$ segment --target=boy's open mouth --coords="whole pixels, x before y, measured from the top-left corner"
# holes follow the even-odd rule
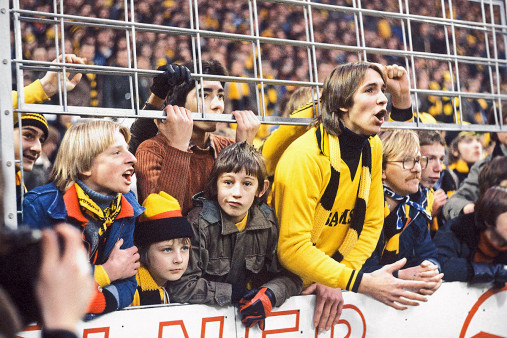
[[[383,120],[387,114],[387,111],[386,110],[382,110],[380,111],[376,114],[375,115],[376,118],[380,120]]]
[[[134,173],[134,169],[130,169],[125,172],[124,173],[122,176],[127,179],[131,179],[130,178],[133,174]]]

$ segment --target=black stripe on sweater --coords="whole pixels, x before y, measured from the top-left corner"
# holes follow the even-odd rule
[[[338,190],[340,177],[340,173],[337,171],[332,167],[331,168],[331,173],[330,180],[328,184],[322,197],[320,202],[324,208],[324,209],[329,210],[331,210],[335,201],[337,192]]]
[[[348,282],[346,286],[346,290],[350,290],[350,285],[353,279],[355,274],[357,273],[355,272],[357,271],[353,270]]]

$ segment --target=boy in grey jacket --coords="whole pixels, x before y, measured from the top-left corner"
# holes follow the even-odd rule
[[[171,301],[222,305],[239,303],[243,323],[249,328],[259,322],[259,327],[264,328],[264,318],[268,316],[273,306],[279,306],[288,298],[301,292],[302,288],[302,281],[299,277],[284,270],[278,264],[276,252],[279,228],[274,211],[261,199],[265,194],[269,186],[262,156],[244,141],[227,147],[219,154],[212,170],[204,192],[194,196],[195,208],[191,210],[187,217],[192,227],[193,232],[191,256],[187,270],[180,280],[168,283]]]

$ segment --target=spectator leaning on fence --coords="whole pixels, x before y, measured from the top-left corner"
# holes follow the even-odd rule
[[[339,288],[366,294],[397,309],[403,309],[407,305],[415,305],[426,298],[403,288],[418,289],[432,287],[433,283],[400,280],[392,276],[392,272],[400,269],[406,261],[401,260],[369,275],[358,272],[375,248],[381,231],[384,217],[382,182],[382,146],[377,134],[387,115],[387,98],[383,92],[387,89],[393,96],[393,114],[412,116],[410,93],[406,71],[400,66],[383,67],[379,65],[365,62],[343,64],[335,68],[325,80],[321,98],[322,113],[319,124],[308,131],[289,146],[282,156],[276,168],[273,192],[273,202],[280,224],[278,255],[282,264],[291,271],[301,276],[308,287],[306,293],[317,292],[319,304],[327,309],[322,319],[318,310],[313,323],[321,329],[326,328],[337,322],[343,301]],[[330,307],[332,312],[328,321]]]
[[[485,272],[479,264],[476,270],[473,258],[478,248],[479,241],[485,228],[484,220],[487,213],[492,214],[487,216],[489,220],[489,224],[494,227],[494,218],[499,215],[498,211],[502,204],[485,203],[482,208],[482,214],[479,215],[478,210],[470,213],[460,215],[446,222],[443,228],[439,229],[434,238],[443,272],[445,281],[472,281],[481,282],[480,279],[474,279],[475,272],[481,274]],[[507,188],[507,156],[498,156],[485,164],[481,170],[478,177],[479,195],[483,197],[488,189],[495,186],[498,187]],[[484,282],[493,280],[494,278],[490,280],[484,280]],[[496,198],[501,195],[495,194]],[[483,244],[488,244],[486,240]],[[497,215],[492,218],[491,215]],[[481,266],[485,268],[488,266]]]
[[[169,283],[171,298],[179,302],[201,303],[223,305],[240,303],[242,322],[249,328],[257,323],[264,329],[264,318],[270,314],[272,307],[282,305],[286,299],[301,292],[302,282],[300,278],[280,267],[276,254],[276,249],[278,242],[278,225],[274,211],[264,201],[264,196],[269,186],[262,156],[250,145],[243,141],[226,147],[218,156],[204,191],[194,197],[195,208],[187,215],[193,231],[192,252],[188,270],[180,280]]]
[[[136,167],[139,200],[143,200],[148,194],[164,191],[179,200],[184,216],[192,207],[192,195],[202,191],[218,153],[226,146],[241,141],[246,141],[251,144],[260,125],[259,121],[252,111],[236,111],[232,113],[238,122],[235,140],[229,138],[211,134],[216,128],[216,122],[192,121],[191,112],[198,112],[198,106],[202,106],[206,114],[222,114],[224,110],[224,82],[203,80],[202,85],[204,102],[201,101],[201,84],[190,80],[190,73],[193,69],[193,62],[189,62],[184,66],[168,65],[161,68],[164,72],[156,77],[151,88],[152,93],[144,109],[162,109],[167,95],[171,94],[168,100],[171,105],[165,107],[165,119],[155,119],[155,126],[151,120],[137,120],[131,128],[134,137],[131,149],[135,149],[135,144],[144,141],[137,149],[136,154],[139,161]],[[219,75],[227,75],[227,70],[217,61],[211,60],[202,62],[202,74]],[[158,128],[159,134],[155,136]]]
[[[173,197],[162,191],[158,194],[150,194],[143,203],[145,210],[138,220],[134,233],[134,242],[139,250],[141,265],[136,275],[137,287],[131,306],[162,304],[166,304],[170,302],[169,294],[166,290],[166,283],[180,279],[187,268],[190,253],[192,232],[190,225],[186,218],[182,216],[178,201]]]
[[[136,159],[128,150],[129,130],[116,123],[102,120],[76,124],[66,132],[57,156],[51,176],[51,183],[34,189],[27,194],[23,203],[23,214],[25,223],[32,228],[42,229],[55,227],[57,223],[68,222],[82,231],[84,240],[88,248],[89,260],[92,265],[97,286],[95,297],[88,309],[89,317],[113,311],[128,306],[132,301],[136,287],[135,275],[139,266],[137,249],[133,244],[134,222],[144,209],[139,204],[130,188]]]
[[[382,173],[386,213],[383,229],[376,250],[363,266],[362,272],[372,272],[387,264],[391,264],[404,257],[408,260],[404,268],[392,273],[399,278],[406,280],[423,280],[437,283],[432,288],[419,290],[420,293],[430,295],[440,287],[443,274],[439,273],[439,264],[435,246],[432,241],[428,227],[428,221],[431,220],[431,215],[422,204],[418,194],[421,171],[428,165],[427,158],[421,156],[418,136],[413,130],[399,130],[382,131],[379,136],[382,141],[383,155]],[[415,194],[416,200],[412,199]]]
[[[507,279],[507,188],[499,186],[493,186],[486,190],[480,197],[473,213],[459,216],[449,222],[450,231],[439,230],[434,238],[445,275],[445,281],[460,281],[472,283],[482,283],[493,282],[496,287],[504,287]],[[505,159],[502,164],[506,164]]]

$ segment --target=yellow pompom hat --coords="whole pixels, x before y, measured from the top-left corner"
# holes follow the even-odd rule
[[[192,233],[191,226],[185,217],[182,216],[180,204],[175,198],[162,191],[158,194],[151,193],[142,204],[146,209],[137,222],[134,234],[134,241],[136,245],[143,246],[162,241],[178,238],[192,238]]]

